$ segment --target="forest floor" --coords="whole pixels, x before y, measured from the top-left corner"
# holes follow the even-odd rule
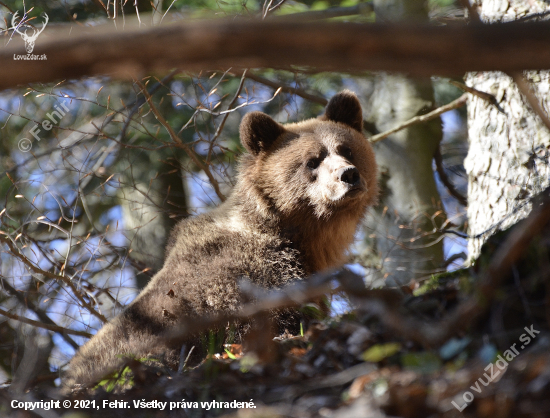
[[[49,383],[30,384],[26,393],[14,393],[7,388],[0,390],[0,416],[13,418],[156,417],[332,417],[336,418],[421,417],[550,417],[550,198],[546,198],[528,218],[508,230],[496,234],[485,244],[481,256],[472,267],[434,276],[401,289],[366,289],[361,278],[348,271],[312,281],[259,301],[281,307],[297,302],[297,294],[310,298],[331,283],[339,282],[336,291],[348,298],[353,309],[348,314],[311,322],[302,336],[285,335],[274,339],[260,326],[252,329],[241,345],[227,345],[222,352],[211,356],[195,367],[182,367],[180,371],[169,370],[152,361],[127,360],[126,365],[93,388],[65,395]],[[262,312],[251,308],[246,313]],[[53,402],[46,405],[32,402]]]

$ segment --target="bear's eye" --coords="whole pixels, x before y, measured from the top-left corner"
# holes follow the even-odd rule
[[[321,162],[321,159],[319,158],[310,158],[307,163],[307,167],[311,169],[315,169],[318,168]]]
[[[343,147],[340,152],[343,157],[351,161],[353,155],[352,154],[352,150],[348,147]]]

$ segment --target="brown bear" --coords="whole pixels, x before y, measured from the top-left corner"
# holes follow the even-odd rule
[[[331,98],[322,117],[283,126],[259,111],[246,114],[240,125],[241,142],[247,151],[240,160],[237,183],[228,200],[212,212],[184,220],[175,227],[168,247],[164,266],[135,300],[77,352],[70,364],[64,382],[69,386],[92,383],[124,362],[120,355],[132,355],[138,358],[156,356],[177,364],[181,347],[167,346],[159,336],[172,325],[201,315],[238,310],[244,301],[237,282],[244,277],[263,288],[278,288],[294,280],[306,279],[311,274],[343,263],[346,259],[346,251],[367,208],[375,202],[378,193],[376,164],[372,149],[362,132],[362,111],[358,99],[352,92],[344,91]],[[280,329],[293,326],[287,321],[298,321],[291,315],[280,315]]]

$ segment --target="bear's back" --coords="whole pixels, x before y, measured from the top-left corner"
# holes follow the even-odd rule
[[[224,205],[209,214],[204,214],[181,221],[174,230],[164,268],[158,273],[138,299],[142,299],[139,305],[143,312],[156,318],[163,317],[162,329],[175,322],[177,318],[202,315],[223,311],[228,312],[238,310],[242,305],[239,287],[239,280],[249,280],[254,284],[263,288],[279,288],[294,280],[304,279],[305,275],[298,251],[291,247],[291,243],[280,236],[256,229],[243,228],[241,224],[223,212]]]

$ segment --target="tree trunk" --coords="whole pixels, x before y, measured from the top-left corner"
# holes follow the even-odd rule
[[[525,97],[520,91],[510,76],[497,72],[467,74],[466,81],[469,86],[494,95],[498,103],[498,107],[479,97],[470,94],[468,105],[468,128],[470,147],[464,165],[469,178],[468,197],[469,242],[468,246],[470,259],[479,257],[481,247],[488,237],[497,231],[505,229],[527,216],[531,209],[528,200],[549,185],[550,173],[549,159],[550,133],[539,117],[534,114]],[[503,0],[484,0],[478,9],[481,19],[487,23],[509,21],[550,10],[550,4],[541,1]],[[536,72],[524,72],[523,76],[528,82],[548,116],[550,109],[550,75],[548,71]]]
[[[129,246],[132,250],[130,256],[141,262],[151,270],[149,273],[154,273],[162,268],[164,263],[165,249],[170,232],[180,218],[187,214],[187,201],[180,170],[175,169],[177,163],[169,164],[162,161],[161,154],[142,152],[136,156],[135,149],[132,160],[121,159],[118,164],[123,182],[117,193],[121,206],[124,223],[125,235],[129,242]],[[150,278],[149,274],[140,273],[136,274],[136,284],[139,289],[145,288]],[[180,217],[169,216],[179,213]]]
[[[442,137],[441,123],[438,119],[429,123],[417,125],[399,132],[376,144],[375,151],[381,174],[381,189],[380,204],[372,210],[367,226],[367,234],[375,235],[377,253],[385,284],[392,286],[405,284],[416,278],[423,277],[441,269],[444,260],[442,240],[436,242],[440,235],[419,236],[424,232],[433,230],[434,226],[431,218],[437,211],[441,212],[436,222],[440,223],[445,217],[433,174],[432,159]],[[426,113],[435,107],[431,79],[411,79],[401,75],[392,75],[383,73],[375,79],[373,92],[366,110],[368,120],[374,123],[378,131],[388,130],[421,113]],[[378,21],[394,21],[404,19],[416,21],[427,21],[428,17],[424,5],[425,1],[381,0],[374,3]]]

